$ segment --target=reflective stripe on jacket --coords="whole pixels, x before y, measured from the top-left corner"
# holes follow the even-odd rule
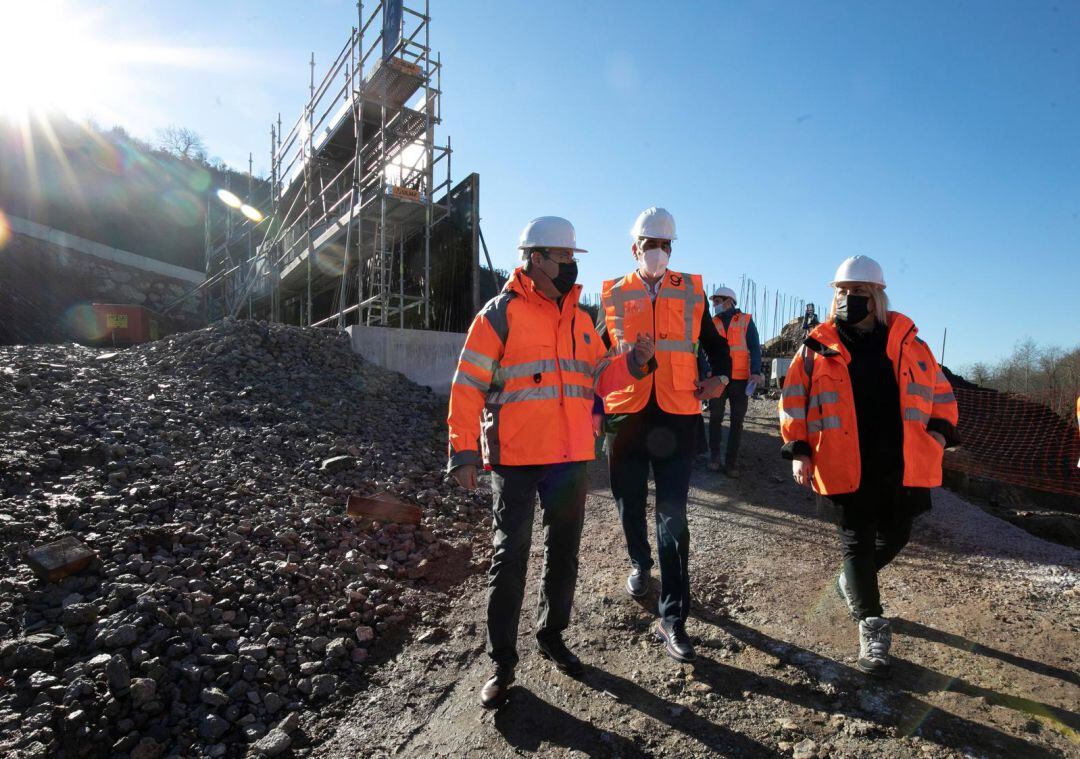
[[[531,278],[519,267],[496,298],[487,303],[471,324],[451,388],[448,420],[449,424],[449,470],[466,464],[481,465],[480,439],[484,465],[532,465],[591,460],[595,457],[592,412],[594,395],[631,384],[648,369],[637,370],[630,356],[609,357],[588,313],[577,306],[581,287],[576,286],[557,304],[537,290]]]
[[[857,422],[848,367],[850,356],[832,321],[815,326],[788,368],[779,404],[781,433],[785,442],[802,441],[809,445],[814,471],[812,482],[815,491],[825,496],[853,492],[859,488],[861,469]],[[903,435],[904,486],[928,488],[941,485],[943,448],[926,430],[930,419],[942,419],[954,427],[958,421],[958,409],[952,388],[927,345],[919,339],[914,323],[904,314],[889,312],[886,352],[893,365],[899,388]]]
[[[732,367],[730,379],[735,380],[747,380],[750,376],[750,356],[747,344],[746,335],[751,319],[751,315],[737,310],[732,316],[729,326],[725,329],[722,319],[719,315],[713,317],[713,321],[720,335],[727,339],[731,355]]]
[[[663,411],[674,414],[701,414],[701,401],[694,396],[699,375],[696,353],[704,310],[704,289],[700,276],[668,271],[663,278],[654,304],[639,273],[635,270],[621,278],[603,282],[602,304],[607,332],[615,351],[627,351],[640,334],[651,334],[656,342],[656,370],[641,381],[612,393],[605,398],[605,409],[608,414],[636,413],[647,405],[655,383],[657,401]]]

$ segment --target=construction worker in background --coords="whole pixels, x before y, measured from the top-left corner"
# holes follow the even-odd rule
[[[764,383],[761,371],[761,349],[757,330],[751,315],[738,310],[735,291],[726,287],[717,287],[711,298],[714,313],[713,322],[719,334],[727,339],[731,357],[731,369],[730,380],[722,395],[709,401],[709,442],[710,458],[708,469],[718,472],[721,468],[720,456],[722,427],[725,415],[725,405],[730,404],[731,414],[724,467],[727,477],[739,478],[738,457],[743,424],[748,404],[748,386]]]
[[[819,320],[816,313],[814,303],[807,303],[801,325],[804,338],[813,328],[819,324]]]
[[[490,569],[487,615],[487,651],[495,666],[494,675],[481,687],[481,704],[493,708],[505,703],[518,659],[516,644],[537,496],[543,511],[544,559],[535,633],[540,655],[573,677],[583,672],[582,662],[563,644],[562,633],[568,625],[575,588],[586,491],[586,463],[594,458],[593,393],[603,396],[614,389],[630,387],[649,372],[654,350],[652,339],[642,333],[624,355],[607,354],[587,312],[580,308],[575,254],[586,252],[577,247],[575,229],[567,219],[543,216],[530,222],[522,232],[519,248],[523,264],[515,270],[501,293],[486,304],[471,324],[452,385],[449,407],[449,472],[464,488],[475,489],[480,464],[492,472],[494,545]]]
[[[696,654],[684,627],[690,608],[690,583],[688,573],[689,537],[686,510],[692,463],[697,450],[702,401],[720,396],[729,380],[731,362],[726,341],[719,335],[709,315],[701,276],[667,270],[676,234],[673,216],[664,209],[653,207],[640,214],[633,227],[631,251],[637,267],[627,275],[603,283],[600,332],[606,344],[624,351],[637,334],[652,334],[655,339],[655,371],[640,382],[610,394],[604,399],[611,488],[619,510],[632,569],[626,584],[629,593],[637,598],[647,594],[653,561],[647,533],[646,512],[649,470],[651,464],[656,486],[655,518],[661,581],[657,632],[668,654],[679,661],[692,661]],[[696,354],[699,341],[708,356],[712,376],[700,380]]]
[[[784,458],[791,459],[794,482],[815,489],[821,514],[838,525],[844,560],[836,581],[837,591],[858,623],[860,646],[857,667],[876,676],[888,672],[891,629],[880,602],[878,574],[908,542],[914,517],[931,508],[930,488],[941,485],[943,448],[957,443],[958,408],[950,384],[910,318],[889,310],[882,269],[873,259],[857,255],[842,262],[833,279],[834,296],[828,319],[813,329],[796,354],[786,376],[779,406]]]

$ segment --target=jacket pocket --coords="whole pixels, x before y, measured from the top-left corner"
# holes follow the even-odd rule
[[[695,355],[680,352],[671,354],[672,385],[675,390],[694,392],[697,388],[695,382],[698,378],[698,363]]]

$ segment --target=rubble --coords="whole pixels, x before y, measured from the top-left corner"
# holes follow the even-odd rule
[[[0,753],[69,756],[127,754],[139,757],[277,755],[305,740],[296,717],[350,694],[388,629],[418,621],[427,571],[485,522],[483,498],[452,487],[441,475],[445,454],[444,399],[351,353],[345,334],[228,319],[211,327],[109,354],[74,345],[0,347],[0,393],[10,400],[0,414],[0,675],[8,684],[0,695]],[[87,564],[48,583],[28,563],[33,549],[59,541],[93,552]],[[414,510],[419,519],[402,523],[352,519],[345,513],[348,499],[383,493]]]

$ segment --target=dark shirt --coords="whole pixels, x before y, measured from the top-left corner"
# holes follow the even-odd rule
[[[888,328],[879,324],[871,331],[863,332],[837,324],[841,340],[852,356],[848,367],[858,429],[861,464],[861,487],[881,484],[889,488],[898,486],[903,467],[902,446],[902,427],[899,392],[892,362],[886,352]]]

